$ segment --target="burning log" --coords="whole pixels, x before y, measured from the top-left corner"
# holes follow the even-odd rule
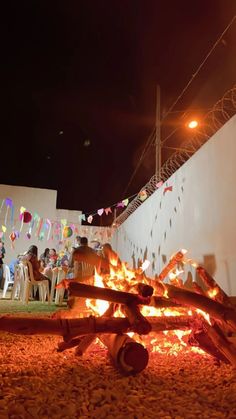
[[[189,337],[189,344],[195,346],[197,341],[197,346],[199,346],[204,350],[218,359],[227,363],[231,363],[232,365],[236,366],[236,348],[234,344],[228,340],[224,333],[221,329],[219,325],[215,323],[211,325],[202,319],[199,324],[199,320],[194,322],[192,326],[193,327],[191,335]]]
[[[226,306],[203,295],[197,294],[190,291],[178,288],[170,285],[166,285],[167,287],[169,297],[173,300],[184,305],[192,306],[196,308],[200,309],[206,312],[214,318],[226,323],[229,327],[236,331],[236,310],[230,307],[226,307]]]
[[[150,300],[150,297],[142,297],[141,295],[114,290],[112,289],[93,286],[80,283],[74,281],[70,281],[64,280],[63,283],[65,287],[68,287],[70,294],[73,296],[88,298],[95,299],[99,299],[117,303],[122,304],[129,304],[133,303],[138,304],[149,304]]]
[[[141,283],[140,282],[136,285],[135,289],[136,287],[138,294],[143,296],[144,297],[151,297],[153,295],[154,289],[153,287],[147,284]]]
[[[90,334],[77,339],[73,339],[72,341],[59,343],[58,346],[59,350],[62,351],[76,346],[75,354],[81,356],[83,355],[88,348],[94,341],[96,339],[96,335],[94,334]],[[101,317],[103,318],[106,317],[110,317],[114,314],[115,308],[115,304],[111,303],[108,308],[105,312]]]
[[[210,297],[212,293],[212,297],[217,301],[230,307],[234,307],[233,306],[228,296],[220,287],[216,282],[205,269],[204,267],[200,266],[196,267],[196,271],[204,283],[209,289],[207,292]]]
[[[185,254],[186,254],[186,250],[184,249],[180,251],[179,251],[172,257],[168,263],[157,277],[158,282],[159,281],[163,281],[168,274],[175,268],[176,264],[180,263],[183,259]]]
[[[209,314],[213,318],[225,323],[226,326],[232,330],[236,331],[236,310],[232,307],[226,306],[214,300],[203,295],[198,294],[182,288],[176,287],[172,285],[167,284],[157,283],[156,288],[161,295],[167,294],[171,302],[179,304],[183,306],[194,307],[202,310]],[[155,302],[157,297],[153,296],[151,299],[151,304],[155,306]],[[156,281],[150,279],[151,284]]]
[[[108,351],[112,358],[117,368],[125,375],[136,374],[140,372],[145,369],[148,363],[149,357],[147,349],[142,345],[138,343],[133,339],[126,335],[122,334],[111,334],[109,335],[105,335],[99,336],[99,338],[103,344],[107,347]]]
[[[147,319],[142,315],[137,304],[132,303],[122,307],[123,312],[125,313],[128,318],[131,325],[132,329],[134,332],[140,334],[138,335],[146,334],[150,333],[151,329],[151,326]]]
[[[204,311],[210,315],[210,316],[223,322],[231,329],[236,331],[236,309],[224,305],[205,296],[180,288],[167,284],[150,280],[151,284],[155,283],[159,293],[163,295],[167,293],[171,303],[175,303],[186,306],[191,306]],[[101,288],[77,283],[73,281],[68,285],[72,295],[88,298],[96,298],[104,300],[116,302],[122,304],[141,304],[145,305],[151,303],[155,306],[156,298],[160,298],[155,296],[149,297],[143,297],[137,294],[127,293],[123,293],[122,291],[118,291],[105,288]],[[161,301],[157,300],[158,308]]]
[[[94,316],[76,319],[59,319],[37,318],[6,316],[0,316],[0,330],[16,334],[30,335],[37,334],[41,334],[60,335],[66,337],[68,342],[72,339],[78,336],[83,336],[88,334],[115,333],[119,334],[133,331],[128,319],[126,318],[92,317]],[[151,325],[151,330],[154,332],[184,328],[185,329],[190,327],[191,316],[183,316],[171,317],[164,316],[160,317],[149,317],[149,322]]]
[[[192,286],[193,286],[193,290],[197,293],[202,295],[206,295],[205,294],[202,288],[197,282],[193,281]]]

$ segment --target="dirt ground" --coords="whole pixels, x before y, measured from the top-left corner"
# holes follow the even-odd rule
[[[56,350],[60,337],[50,336],[25,336],[6,333],[0,333],[0,419],[5,418],[61,418],[65,419],[84,418],[132,418],[173,418],[177,419],[214,418],[236,418],[236,372],[231,366],[224,364],[219,364],[210,356],[193,353],[183,348],[179,353],[170,355],[170,348],[166,348],[166,353],[151,353],[148,366],[145,370],[136,376],[124,377],[114,366],[105,349],[97,344],[93,344],[88,352],[82,357],[75,356],[74,348],[61,353]],[[30,302],[28,306],[23,308],[21,303],[0,300],[0,316],[10,313],[19,316],[49,316],[58,309],[53,304],[50,308],[38,302]]]

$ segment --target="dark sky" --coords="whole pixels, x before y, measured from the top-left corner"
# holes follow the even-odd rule
[[[109,206],[138,191],[154,173],[154,149],[143,164],[125,196],[122,195],[137,163],[147,138],[155,124],[156,83],[161,86],[161,103],[163,113],[169,108],[191,77],[214,43],[236,12],[236,0],[115,0],[35,1],[8,2],[7,10],[1,13],[1,116],[2,120],[1,163],[1,183],[58,189],[58,208],[78,209],[90,213],[99,208]],[[235,83],[236,65],[236,22],[226,34],[175,109],[207,108],[217,100]]]

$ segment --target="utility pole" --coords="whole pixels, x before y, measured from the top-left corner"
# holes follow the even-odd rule
[[[155,147],[155,172],[156,176],[160,175],[161,163],[162,165],[161,158],[161,121],[160,102],[160,87],[161,86],[157,85],[156,92],[156,128]]]

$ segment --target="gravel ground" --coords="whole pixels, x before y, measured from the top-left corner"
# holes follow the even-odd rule
[[[48,336],[23,336],[0,333],[0,387],[0,419],[5,418],[19,419],[24,418],[102,418],[114,418],[118,419],[127,418],[173,418],[177,419],[184,418],[236,418],[236,374],[232,367],[224,364],[218,365],[211,357],[189,352],[183,349],[177,356],[157,352],[151,354],[148,366],[143,372],[134,377],[123,377],[113,366],[104,348],[94,344],[89,351],[81,358],[74,356],[74,349],[61,353],[56,352],[57,343],[61,338]]]

